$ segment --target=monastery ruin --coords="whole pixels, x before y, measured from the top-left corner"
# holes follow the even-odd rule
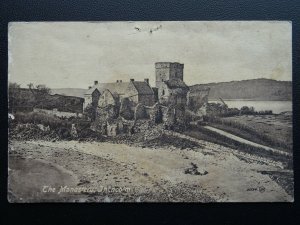
[[[181,125],[202,120],[206,113],[206,108],[208,99],[209,89],[201,90],[192,90],[184,83],[184,64],[176,62],[157,62],[155,65],[155,87],[151,87],[149,83],[149,79],[144,79],[144,81],[135,81],[133,78],[126,82],[119,80],[113,83],[98,83],[98,81],[94,81],[94,85],[88,89],[84,96],[84,111],[90,111],[92,115],[92,120],[96,123],[95,128],[104,134],[113,136],[122,133],[130,133],[139,119],[150,123],[157,124],[161,123],[168,127],[176,125]]]

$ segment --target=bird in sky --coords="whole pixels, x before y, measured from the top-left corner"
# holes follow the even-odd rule
[[[162,25],[160,25],[154,28],[149,29],[151,30],[142,30],[142,29],[138,27],[134,27],[134,30],[137,32],[133,33],[129,34],[129,35],[136,34],[139,32],[149,32],[149,34],[151,34],[155,31],[159,31],[157,30],[162,29]]]
[[[139,32],[142,30],[138,27],[134,27],[135,30]]]

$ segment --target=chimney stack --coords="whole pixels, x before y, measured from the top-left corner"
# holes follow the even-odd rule
[[[97,85],[98,83],[98,81],[94,81],[94,85]]]
[[[119,80],[119,83],[122,83],[122,80]]]
[[[134,79],[130,79],[131,82],[134,82]]]
[[[116,83],[119,83],[119,80],[116,80]]]
[[[147,82],[145,83],[149,84],[149,79],[147,78],[143,80],[145,81],[143,82]]]

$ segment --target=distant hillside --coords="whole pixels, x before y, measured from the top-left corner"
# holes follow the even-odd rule
[[[233,81],[229,82],[225,82],[204,84],[198,84],[189,87],[193,90],[201,89],[209,87],[211,88],[209,95],[209,100],[212,100],[220,98],[227,99],[234,99],[269,100],[292,100],[292,81],[279,81],[268,79],[252,79],[254,80]]]
[[[51,89],[51,94],[56,94],[68,96],[72,96],[84,98],[84,94],[87,90],[86,89],[76,88],[61,88],[59,89]]]

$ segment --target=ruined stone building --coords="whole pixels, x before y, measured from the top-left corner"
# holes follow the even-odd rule
[[[149,85],[149,79],[145,79],[144,81],[136,81],[132,79],[128,82],[124,82],[120,79],[113,83],[99,83],[95,81],[93,86],[84,94],[85,101],[84,108],[91,104],[95,106],[102,107],[108,104],[115,105],[122,102],[125,97],[135,104],[142,104],[147,106],[151,106],[158,102],[165,105],[186,105],[187,101],[187,94],[190,88],[183,82],[183,71],[184,65],[176,62],[175,63],[167,62],[155,62],[156,78],[156,84],[154,88]]]
[[[118,80],[114,83],[98,83],[98,81],[94,81],[94,86],[89,88],[89,90],[84,94],[85,102],[84,107],[86,108],[90,104],[100,107],[103,107],[107,105],[117,105],[121,103],[123,99],[127,98],[132,102],[136,104],[141,104],[149,106],[154,105],[155,101],[154,91],[152,89],[149,84],[148,78],[143,81],[136,81],[131,78],[129,82],[123,82],[122,80]]]
[[[199,120],[199,116],[205,115],[207,97],[209,90],[190,89],[183,80],[184,76],[183,70],[185,65],[177,62],[157,62],[155,65],[155,87],[149,86],[149,78],[142,81],[136,81],[132,79],[128,82],[124,82],[120,79],[113,83],[99,83],[95,81],[93,86],[89,88],[84,97],[85,101],[84,107],[91,105],[95,112],[95,119],[105,127],[101,130],[106,130],[106,134],[118,132],[116,130],[121,129],[122,119],[129,121],[143,119],[148,119],[156,123],[162,122],[171,126],[175,123],[186,123],[187,118],[191,121]]]
[[[187,102],[187,94],[190,88],[184,83],[183,78],[183,71],[184,65],[176,62],[175,63],[165,62],[159,62],[155,64],[156,76],[156,87],[158,90],[158,100],[161,104],[166,105],[180,105],[185,106]]]
[[[210,88],[206,87],[207,88],[202,88],[195,86],[191,86],[187,96],[187,109],[195,113],[195,114],[203,116],[206,115],[206,111],[208,103],[208,97],[210,90]]]

